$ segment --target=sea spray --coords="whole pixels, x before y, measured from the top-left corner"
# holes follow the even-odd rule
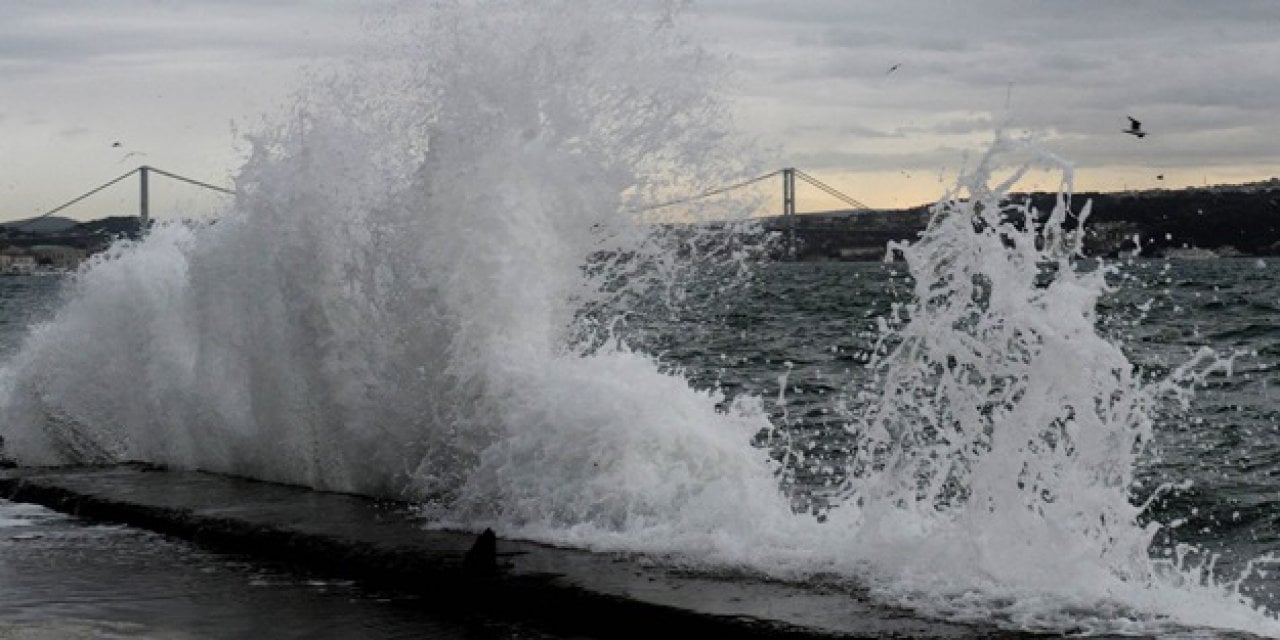
[[[1185,554],[1157,563],[1147,553],[1158,523],[1140,524],[1143,503],[1157,489],[1133,487],[1134,458],[1151,439],[1151,410],[1173,387],[1144,384],[1117,345],[1096,335],[1094,304],[1106,287],[1106,269],[1085,269],[1067,197],[1045,219],[1005,202],[1009,184],[988,187],[990,163],[964,178],[961,192],[940,204],[924,237],[902,250],[915,281],[916,299],[887,321],[875,383],[846,399],[850,456],[821,459],[798,450],[771,452],[749,444],[761,433],[776,433],[759,398],[692,389],[679,372],[640,349],[632,330],[653,317],[678,318],[689,281],[727,255],[711,272],[740,274],[741,254],[727,244],[684,262],[660,227],[635,224],[647,205],[758,174],[736,161],[703,52],[674,27],[666,7],[637,13],[637,3],[500,1],[439,3],[425,23],[396,19],[367,62],[315,86],[286,119],[252,137],[252,156],[235,181],[239,194],[214,225],[157,227],[143,242],[118,246],[77,275],[56,318],[35,328],[2,374],[5,453],[29,463],[140,459],[336,489],[420,498],[435,526],[494,526],[504,534],[599,549],[644,552],[705,569],[730,567],[831,587],[856,586],[925,614],[1055,631],[1152,632],[1175,622],[1274,632],[1274,623]],[[794,506],[778,484],[793,477],[770,461],[831,467],[842,481],[819,518]],[[765,441],[795,447],[805,439],[781,437]]]
[[[650,203],[742,178],[744,155],[727,134],[725,108],[715,92],[715,61],[674,24],[669,3],[543,3],[534,11],[517,1],[436,3],[423,15],[398,15],[372,36],[369,57],[313,84],[287,116],[250,137],[251,156],[236,178],[237,196],[215,223],[204,227],[164,226],[92,263],[71,282],[66,304],[51,321],[35,329],[3,373],[5,453],[27,463],[145,460],[341,490],[449,501],[454,517],[563,525],[587,520],[607,529],[629,526],[630,513],[647,522],[706,493],[725,458],[734,491],[771,491],[767,456],[743,444],[768,424],[760,412],[727,413],[648,357],[614,340],[588,338],[648,310],[634,300],[660,298],[657,310],[680,305],[681,280],[722,262],[735,274],[741,255],[713,249],[696,262],[674,260],[667,226],[644,224]],[[681,462],[691,469],[684,479],[668,471]],[[708,247],[682,234],[684,246]]]
[[[1031,145],[1000,137],[972,173],[962,176],[957,190],[934,207],[929,227],[917,242],[890,247],[904,256],[914,281],[914,299],[882,323],[881,355],[870,365],[874,374],[849,406],[849,433],[855,442],[830,521],[850,526],[874,566],[889,570],[884,592],[933,614],[962,619],[996,619],[1018,628],[1119,632],[1160,629],[1163,624],[1220,624],[1258,631],[1277,627],[1225,581],[1203,568],[1151,559],[1151,543],[1161,524],[1143,516],[1151,500],[1174,487],[1139,487],[1135,482],[1136,463],[1154,437],[1153,422],[1160,405],[1188,402],[1192,386],[1231,364],[1207,349],[1163,379],[1149,384],[1117,344],[1098,334],[1096,307],[1114,267],[1085,259],[1080,248],[1090,205],[1071,209],[1071,165]],[[1018,152],[1061,169],[1064,183],[1056,207],[1044,213],[1008,199],[1008,192],[1031,164],[1022,164],[1000,183],[990,186],[997,162]]]

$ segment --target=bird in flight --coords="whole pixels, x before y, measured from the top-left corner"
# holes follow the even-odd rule
[[[902,63],[895,63],[887,70],[885,75],[891,74],[897,70],[901,67]]]
[[[1126,116],[1130,122],[1130,128],[1121,131],[1135,136],[1138,138],[1143,138],[1148,133],[1141,129],[1141,122],[1135,119],[1130,116]]]

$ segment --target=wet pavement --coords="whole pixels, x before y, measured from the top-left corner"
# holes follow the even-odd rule
[[[32,523],[0,530],[0,568],[12,588],[0,596],[0,637],[42,637],[39,624],[87,625],[84,637],[229,638],[247,637],[308,638],[653,637],[668,634],[743,638],[882,637],[981,638],[1010,635],[993,629],[922,620],[904,611],[878,605],[847,591],[833,591],[738,576],[694,575],[621,556],[555,548],[519,541],[498,540],[498,570],[466,568],[462,559],[476,538],[468,533],[431,531],[404,505],[211,474],[121,466],[90,469],[13,469],[0,472],[0,496],[46,505],[99,522],[125,523],[198,543],[199,548],[135,529],[61,521],[55,515],[21,516]],[[33,625],[28,635],[8,636],[4,625]],[[48,638],[80,634],[75,626],[66,628]],[[263,559],[288,569],[263,569]],[[372,596],[368,588],[400,596]]]
[[[462,617],[451,619],[425,612],[412,594],[369,591],[352,581],[315,575],[237,555],[213,553],[180,540],[126,526],[99,524],[34,505],[0,501],[0,639],[124,638],[189,639],[256,638],[350,638],[503,639],[555,637],[515,625]]]

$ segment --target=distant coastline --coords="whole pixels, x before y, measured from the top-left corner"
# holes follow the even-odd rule
[[[1280,178],[1261,182],[1193,188],[1114,192],[1083,192],[1074,194],[1071,208],[1078,212],[1086,202],[1092,202],[1084,243],[1086,255],[1108,257],[1137,253],[1146,257],[1180,259],[1250,256],[1280,256]],[[90,255],[103,250],[119,238],[138,239],[141,231],[137,216],[115,216],[84,222],[52,216],[0,223],[0,274],[71,271]],[[889,241],[914,241],[929,222],[929,205],[897,210],[832,211],[798,215],[795,221],[796,261],[883,261]],[[1053,209],[1058,193],[1035,192],[1011,195],[1014,202],[1028,202],[1042,217]],[[789,221],[779,215],[760,219],[764,230],[782,235],[789,233]],[[774,243],[771,258],[783,259],[782,244]]]
[[[1072,196],[1072,210],[1079,211],[1087,201],[1092,203],[1084,241],[1085,254],[1104,258],[1137,253],[1146,257],[1181,259],[1280,255],[1280,179],[1273,178],[1264,182],[1171,190],[1152,190],[1104,193],[1083,191]],[[873,211],[834,211],[796,216],[796,259],[803,261],[854,261],[883,260],[888,241],[914,240],[928,223],[929,206],[921,206],[908,209]],[[1012,195],[1014,202],[1028,202],[1042,217],[1051,211],[1059,194],[1039,192]],[[766,230],[788,234],[789,222],[782,217],[769,217],[763,223]]]
[[[138,238],[140,231],[138,218],[133,216],[118,216],[83,222],[67,218],[49,216],[9,222],[0,223],[0,275],[37,275],[62,273],[75,270],[89,256],[105,249],[113,242],[122,238]]]

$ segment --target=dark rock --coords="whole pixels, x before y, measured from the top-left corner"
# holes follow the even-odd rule
[[[497,541],[496,534],[490,529],[486,528],[477,538],[474,544],[466,553],[464,557],[464,571],[471,575],[481,575],[491,573],[497,569]]]

